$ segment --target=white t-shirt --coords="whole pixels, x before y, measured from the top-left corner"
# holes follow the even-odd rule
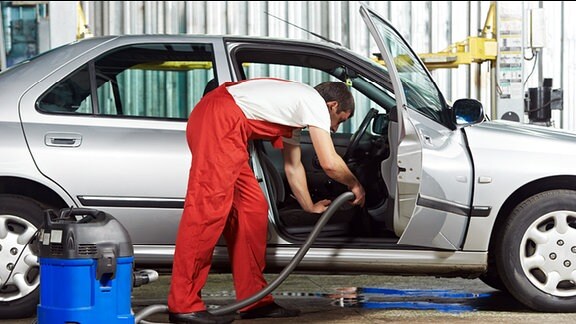
[[[272,79],[253,79],[227,87],[227,89],[243,112],[248,119],[272,122],[278,124],[301,128],[309,126],[314,126],[324,130],[330,133],[330,116],[326,103],[320,94],[311,86],[301,83],[296,82]],[[293,139],[299,143],[299,129],[294,132],[295,138]]]

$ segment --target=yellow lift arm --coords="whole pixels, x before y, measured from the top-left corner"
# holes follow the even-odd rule
[[[493,1],[490,6],[484,26],[482,31],[481,36],[469,36],[466,40],[452,44],[442,51],[435,53],[428,53],[418,54],[427,68],[431,70],[441,68],[456,68],[460,65],[465,64],[478,63],[482,63],[486,61],[495,61],[497,57],[498,45],[496,38],[495,39],[496,32],[495,28],[496,24],[495,4]]]
[[[94,36],[93,35],[89,28],[84,11],[82,7],[81,1],[77,1],[77,20],[76,37],[77,39],[81,39],[86,38]]]

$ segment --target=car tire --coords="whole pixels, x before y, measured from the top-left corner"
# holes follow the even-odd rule
[[[510,293],[519,301],[533,310],[547,312],[576,312],[576,285],[573,274],[576,270],[576,191],[566,190],[552,190],[537,194],[525,200],[516,207],[504,223],[497,242],[495,256],[500,277]]]
[[[0,307],[0,318],[7,319],[30,317],[34,315],[39,301],[39,267],[37,255],[34,248],[34,240],[37,230],[41,227],[43,220],[43,210],[40,204],[28,198],[10,195],[0,195]]]
[[[496,267],[496,263],[493,259],[494,257],[489,256],[488,264],[488,268],[487,272],[483,273],[479,278],[481,281],[490,287],[502,291],[507,291],[507,289],[499,275]]]

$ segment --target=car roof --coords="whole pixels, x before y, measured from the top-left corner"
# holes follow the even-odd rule
[[[94,50],[102,46],[113,48],[126,45],[150,42],[151,43],[180,43],[194,41],[219,42],[241,42],[262,43],[300,46],[321,46],[336,49],[344,48],[321,39],[315,40],[295,39],[261,36],[229,35],[187,34],[131,34],[129,35],[120,35],[98,36],[78,40],[58,47],[42,53],[28,60],[19,63],[0,73],[0,88],[8,81],[11,88],[20,87],[28,88],[33,84],[40,81],[54,71],[71,62],[86,52]],[[18,74],[19,78],[7,78],[13,74]]]

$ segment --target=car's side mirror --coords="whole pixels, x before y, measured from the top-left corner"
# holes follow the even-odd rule
[[[374,118],[372,126],[372,131],[374,134],[383,135],[387,134],[387,131],[389,119],[389,115],[385,114],[379,114],[374,117]]]
[[[482,103],[474,99],[459,99],[454,102],[452,108],[454,121],[456,125],[464,125],[475,124],[484,121],[485,117],[483,108]]]

